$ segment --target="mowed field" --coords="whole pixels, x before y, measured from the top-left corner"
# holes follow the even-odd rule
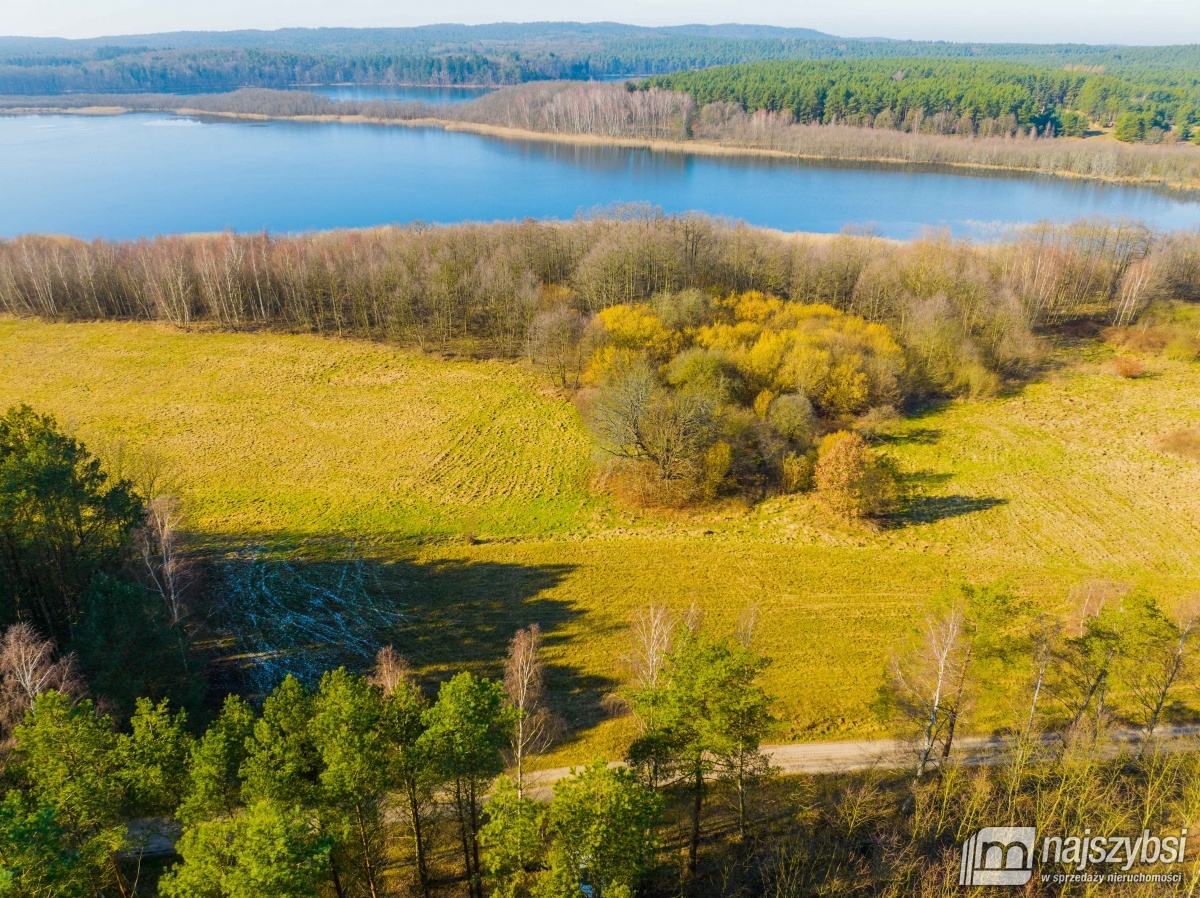
[[[554,703],[575,730],[550,765],[621,750],[627,724],[606,716],[601,699],[621,682],[631,612],[656,600],[681,610],[695,601],[715,628],[733,628],[749,603],[760,609],[759,645],[774,661],[767,680],[782,721],[778,741],[883,736],[870,705],[890,651],[919,620],[932,594],[951,582],[1002,583],[1046,607],[1062,607],[1071,588],[1099,578],[1151,588],[1168,604],[1200,588],[1200,462],[1160,450],[1163,434],[1200,425],[1200,365],[1154,360],[1146,377],[1126,381],[1111,374],[1105,349],[1067,348],[1054,372],[1001,399],[950,403],[896,424],[881,443],[907,477],[915,495],[909,512],[879,529],[834,524],[808,496],[773,499],[751,508],[735,503],[702,513],[656,514],[625,508],[590,488],[597,457],[574,407],[523,364],[440,359],[369,342],[271,334],[186,333],[150,324],[53,324],[0,317],[0,408],[23,402],[49,413],[105,452],[155,453],[176,468],[194,544],[220,559],[261,544],[330,578],[345,574],[329,556],[352,545],[357,564],[369,566],[372,601],[396,611],[378,633],[433,679],[465,665],[494,675],[513,630],[537,621],[545,630]]]

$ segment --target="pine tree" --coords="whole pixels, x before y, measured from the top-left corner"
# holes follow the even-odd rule
[[[506,705],[504,692],[500,684],[463,672],[441,685],[436,703],[426,714],[427,731],[421,737],[443,779],[450,786],[471,898],[483,898],[480,850],[478,835],[481,823],[482,800],[493,780],[503,769],[503,749],[509,744],[515,719],[512,709]]]
[[[588,885],[593,898],[629,896],[651,864],[658,846],[652,830],[661,816],[662,804],[657,794],[638,783],[630,771],[608,767],[604,760],[597,760],[554,785],[548,823],[551,840],[549,869],[540,878],[535,893],[540,898],[577,898]]]

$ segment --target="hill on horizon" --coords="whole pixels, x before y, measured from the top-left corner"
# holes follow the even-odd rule
[[[1163,47],[1069,44],[991,44],[839,37],[811,29],[734,23],[644,27],[619,23],[536,22],[475,25],[442,24],[405,28],[287,28],[270,31],[192,31],[95,37],[87,39],[0,37],[0,95],[50,95],[72,93],[189,93],[226,92],[245,87],[285,88],[304,83],[386,83],[500,86],[540,80],[583,80],[658,75],[730,65],[775,61],[900,58],[1001,60],[1048,66],[1070,65],[1141,77],[1147,73],[1200,79],[1200,44]]]
[[[85,38],[35,37],[0,35],[0,56],[18,53],[57,53],[81,49],[116,48],[193,50],[206,49],[251,48],[302,51],[344,49],[353,46],[369,46],[545,40],[678,36],[722,38],[736,40],[773,40],[840,41],[848,39],[813,29],[737,23],[707,24],[696,23],[656,27],[610,22],[581,23],[577,22],[499,22],[477,25],[446,23],[410,27],[378,28],[335,27],[185,31],[108,35]]]
[[[405,45],[469,44],[476,42],[517,42],[580,39],[679,37],[710,38],[732,41],[796,41],[943,49],[947,55],[963,55],[964,49],[984,53],[990,49],[1026,50],[1033,48],[1061,51],[1104,51],[1152,46],[1128,44],[992,43],[896,39],[884,36],[846,37],[807,28],[745,23],[690,23],[668,26],[641,26],[615,22],[544,22],[500,22],[475,25],[441,23],[421,26],[376,28],[335,27],[185,31],[108,35],[85,38],[35,37],[0,35],[0,58],[17,54],[50,54],[85,49],[113,49],[117,48],[186,50],[248,48],[313,52]],[[1154,45],[1181,48],[1196,45]]]

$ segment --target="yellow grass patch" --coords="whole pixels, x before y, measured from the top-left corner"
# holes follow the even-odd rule
[[[22,401],[52,413],[98,445],[120,435],[132,446],[152,446],[180,468],[197,540],[222,550],[252,542],[351,537],[376,568],[382,593],[404,620],[381,636],[433,677],[464,664],[493,674],[514,629],[537,621],[545,631],[553,700],[579,733],[550,763],[566,763],[620,748],[627,723],[607,719],[600,699],[620,682],[631,610],[658,599],[680,609],[697,601],[716,628],[731,628],[751,601],[761,608],[760,647],[775,660],[767,679],[782,719],[779,739],[822,739],[883,734],[869,707],[891,647],[920,616],[932,592],[955,581],[1004,582],[1041,604],[1058,606],[1072,586],[1090,579],[1116,580],[1153,589],[1167,603],[1200,588],[1200,464],[1164,451],[1161,436],[1197,426],[1200,367],[1163,359],[1144,379],[1117,379],[1101,364],[1076,359],[1058,376],[997,400],[953,403],[892,425],[882,444],[917,493],[907,517],[876,530],[830,522],[807,496],[771,499],[750,510],[735,506],[667,518],[628,510],[589,494],[592,446],[577,412],[519,363],[437,360],[375,343],[272,334],[186,333],[144,324],[49,324],[0,318],[0,408]],[[475,517],[479,541],[469,546],[461,537],[464,522]]]

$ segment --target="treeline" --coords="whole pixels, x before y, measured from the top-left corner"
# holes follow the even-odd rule
[[[737,101],[694,102],[691,94],[648,85],[644,91],[600,84],[574,85],[559,82],[503,88],[475,101],[450,107],[383,110],[380,118],[419,117],[471,122],[559,134],[596,134],[604,137],[694,139],[721,144],[731,150],[747,148],[812,158],[911,165],[951,165],[1082,177],[1113,182],[1139,182],[1193,190],[1200,187],[1200,155],[1190,146],[1179,146],[1180,131],[1162,131],[1163,122],[1144,112],[1130,111],[1116,116],[1122,136],[1142,141],[1136,147],[1109,141],[1058,141],[1048,138],[1058,125],[1022,127],[1014,115],[980,119],[943,113],[938,118],[913,110],[907,131],[903,119],[886,127],[888,116],[880,122],[853,117],[835,124],[799,123],[792,111],[774,112],[762,108],[750,113]],[[1076,132],[1086,115],[1072,119]],[[658,97],[655,101],[639,99],[644,92]],[[1193,122],[1197,118],[1188,111],[1184,117]],[[660,79],[642,85],[666,83]]]
[[[695,216],[675,217],[635,208],[610,217],[564,222],[422,227],[286,237],[218,235],[119,243],[26,236],[0,245],[0,310],[49,318],[163,320],[184,328],[204,324],[233,329],[270,328],[387,338],[435,350],[458,348],[501,357],[527,356],[565,390],[577,391],[603,447],[631,464],[617,467],[671,501],[816,488],[836,512],[854,517],[884,513],[896,496],[889,477],[856,436],[930,396],[988,396],[1038,361],[1037,329],[1083,318],[1128,326],[1153,298],[1197,299],[1200,247],[1195,235],[1158,235],[1137,224],[1098,222],[1024,230],[996,246],[979,246],[935,235],[906,245],[850,234],[828,239],[795,238]]]
[[[180,96],[171,94],[83,94],[32,96],[11,96],[0,98],[0,110],[84,109],[90,107],[115,107],[137,112],[172,112],[184,109],[202,113],[248,115],[285,118],[300,116],[361,116],[380,121],[408,121],[424,118],[444,118],[452,112],[448,106],[415,101],[341,100],[329,98],[315,92],[258,88],[244,88],[229,93]]]
[[[652,88],[642,91],[629,91],[614,85],[572,84],[560,82],[525,86],[495,93],[462,105],[466,108],[435,112],[435,116],[554,134],[591,135],[613,138],[629,137],[674,140],[687,139],[696,107],[688,94]]]
[[[1044,136],[1082,136],[1092,125],[1116,126],[1116,137],[1128,141],[1187,140],[1200,120],[1200,82],[1194,77],[1140,81],[1076,67],[1055,69],[1004,62],[894,58],[875,60],[761,63],[676,73],[645,80],[641,86],[683,91],[692,96],[700,107],[713,103],[735,103],[747,112],[787,113],[800,123],[838,124],[940,134],[1011,136],[1022,131]]]
[[[609,24],[537,23],[528,25],[446,26],[406,29],[287,29],[275,32],[185,33],[78,41],[9,38],[0,40],[0,92],[32,95],[62,92],[171,92],[226,91],[244,87],[284,87],[316,83],[510,84],[543,79],[588,79],[659,74],[773,60],[822,59],[870,59],[886,57],[996,59],[1050,66],[1075,65],[1170,82],[1200,71],[1200,54],[1195,47],[1112,47],[1077,45],[966,44],[837,38],[804,29],[764,29],[751,26],[651,28]]]
[[[891,165],[950,166],[1092,179],[1106,182],[1147,184],[1192,191],[1200,188],[1200,154],[1190,145],[1171,143],[1129,145],[1110,141],[1065,141],[1025,135],[964,138],[959,136],[844,125],[797,124],[791,114],[759,111],[749,115],[736,103],[713,103],[701,109],[690,131],[694,138],[720,144],[732,150],[748,148],[807,158]]]
[[[496,355],[519,355],[527,349],[531,325],[541,314],[563,309],[589,317],[616,305],[684,302],[669,298],[689,289],[718,295],[756,290],[796,304],[822,304],[892,329],[902,347],[921,347],[919,369],[932,383],[955,389],[940,365],[964,352],[999,373],[1022,367],[1032,328],[1089,316],[1126,324],[1155,295],[1196,300],[1200,253],[1194,236],[1157,234],[1138,224],[1100,221],[1022,229],[997,245],[977,245],[934,235],[905,245],[866,236],[794,237],[695,215],[668,216],[644,207],[629,207],[590,219],[333,232],[292,237],[257,235],[178,236],[123,242],[28,236],[0,242],[0,310],[57,319],[159,319],[184,327],[203,321],[229,328],[267,327],[385,337],[439,349],[463,340]]]
[[[586,65],[549,59],[525,60],[515,56],[489,56],[478,53],[439,54],[382,52],[356,56],[330,56],[249,49],[126,53],[112,59],[44,62],[35,58],[17,64],[0,62],[0,94],[21,95],[91,93],[183,93],[224,92],[246,87],[285,88],[300,85],[352,83],[449,85],[460,84],[488,86],[551,78],[587,78]]]

